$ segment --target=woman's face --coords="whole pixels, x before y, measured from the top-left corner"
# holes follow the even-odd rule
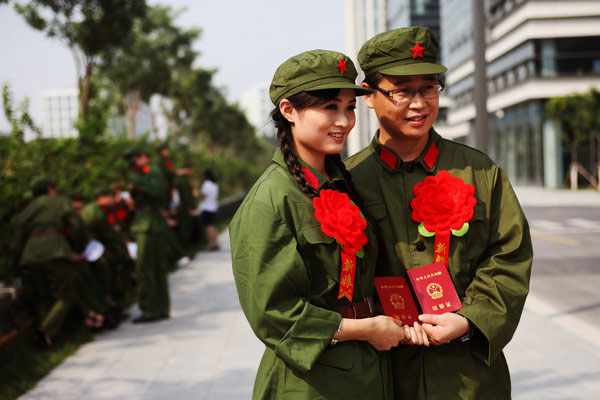
[[[344,142],[355,124],[356,119],[354,111],[356,107],[356,99],[354,89],[341,89],[336,98],[325,103],[299,110],[293,110],[292,131],[295,148],[298,156],[311,165],[313,160],[324,159],[325,155],[340,153],[343,149]]]

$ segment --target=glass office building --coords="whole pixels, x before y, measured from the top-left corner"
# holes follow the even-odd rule
[[[514,183],[563,187],[566,168],[570,161],[570,155],[560,137],[560,132],[544,114],[545,104],[549,98],[588,91],[593,87],[600,88],[600,2],[591,0],[567,1],[487,0],[486,5],[487,16],[486,49],[489,124],[488,153],[508,174]],[[473,127],[475,108],[473,104],[474,76],[471,2],[460,0],[441,0],[442,62],[450,68],[447,74],[448,93],[452,100],[448,113],[448,123],[466,137]],[[588,171],[596,174],[597,142],[593,139],[579,146],[579,160]]]

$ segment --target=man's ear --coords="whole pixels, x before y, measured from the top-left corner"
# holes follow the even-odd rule
[[[367,94],[363,96],[363,97],[368,108],[373,109],[374,109],[373,99],[374,93],[370,94]],[[366,89],[371,89],[369,85],[367,83],[363,82],[362,84],[361,82],[361,87],[368,88]]]
[[[296,110],[288,99],[284,99],[282,100],[281,100],[278,106],[280,111],[284,118],[286,118],[290,123],[294,123],[295,120],[297,116],[297,114]]]

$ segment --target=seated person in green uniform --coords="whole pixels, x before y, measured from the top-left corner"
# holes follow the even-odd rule
[[[313,49],[286,60],[277,70],[270,86],[270,97],[276,107],[271,115],[277,128],[280,145],[276,150],[271,164],[252,188],[230,224],[231,249],[234,275],[241,306],[255,334],[266,346],[255,381],[253,399],[393,399],[388,350],[415,333],[407,332],[390,317],[376,315],[373,301],[375,272],[378,248],[377,240],[370,224],[356,205],[361,202],[340,157],[345,140],[355,123],[356,96],[371,92],[355,85],[356,70],[351,60],[342,53]]]
[[[527,295],[533,254],[528,224],[505,173],[484,154],[467,146],[443,139],[432,127],[439,110],[439,93],[443,87],[438,78],[447,68],[437,63],[438,43],[431,31],[422,27],[411,27],[384,32],[367,41],[360,50],[358,59],[365,74],[363,87],[372,89],[373,93],[365,96],[366,105],[375,111],[380,124],[371,144],[346,162],[367,211],[376,219],[380,234],[381,275],[406,277],[409,270],[440,261],[447,267],[463,307],[455,313],[421,314],[424,346],[400,346],[392,350],[395,397],[405,399],[509,399],[511,395],[509,371],[502,350],[514,335]],[[425,181],[434,182],[450,179],[474,190],[470,213],[465,224],[450,235],[449,246],[436,246],[438,232],[428,232],[419,212],[413,189],[420,193]],[[453,218],[444,212],[456,198],[433,192],[426,200],[433,219]]]
[[[104,317],[108,309],[106,300],[99,288],[90,276],[87,264],[78,262],[87,242],[87,236],[81,219],[72,207],[68,198],[58,194],[55,181],[48,177],[38,177],[32,181],[33,200],[13,221],[13,237],[11,248],[14,263],[21,268],[24,283],[33,287],[38,302],[41,321],[36,336],[44,346],[49,346],[60,331],[67,316],[72,308],[78,308],[85,319],[86,325],[91,328],[102,328],[107,322]]]
[[[84,205],[80,213],[85,225],[86,229],[92,239],[99,241],[104,247],[104,251],[97,263],[98,272],[103,271],[102,267],[106,266],[108,271],[101,276],[105,289],[120,310],[126,309],[133,291],[133,261],[130,257],[125,240],[122,234],[116,230],[111,222],[115,223],[114,209],[115,205],[114,195],[110,187],[104,186],[96,189],[93,194],[94,201]]]

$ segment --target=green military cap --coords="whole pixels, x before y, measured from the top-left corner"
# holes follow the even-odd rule
[[[413,27],[402,28],[384,32],[375,36],[363,44],[358,55],[359,64],[367,76],[377,72],[387,75],[415,75],[436,74],[446,72],[447,68],[437,62],[439,47],[438,41],[428,28],[417,26]]]
[[[357,95],[364,95],[373,92],[354,83],[358,73],[351,59],[342,53],[325,50],[311,50],[291,57],[278,67],[272,80],[269,93],[272,101],[275,106],[283,99],[304,91],[312,91],[328,89],[354,89]]]
[[[127,146],[123,152],[122,155],[124,158],[129,159],[135,156],[137,156],[143,153],[145,153],[144,152],[141,146],[137,144],[132,144],[128,146]]]
[[[34,178],[30,183],[30,187],[34,195],[38,195],[43,193],[47,191],[48,187],[52,186],[56,186],[56,181],[50,177],[46,176],[38,176]]]

